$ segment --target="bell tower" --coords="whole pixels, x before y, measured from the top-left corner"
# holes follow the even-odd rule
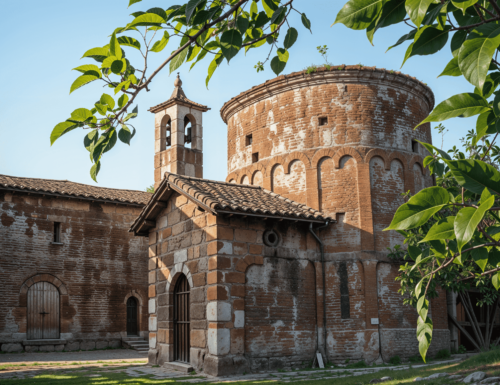
[[[203,159],[202,155],[203,143],[202,114],[211,108],[192,101],[187,98],[182,88],[182,82],[178,73],[174,84],[175,88],[170,98],[166,101],[149,109],[149,111],[155,114],[155,148],[154,167],[155,189],[159,186],[166,172],[195,177],[203,178]]]

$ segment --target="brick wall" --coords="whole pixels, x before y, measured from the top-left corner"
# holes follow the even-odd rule
[[[46,281],[55,284],[61,293],[60,328],[61,338],[68,340],[65,350],[99,348],[121,345],[121,337],[126,335],[126,299],[132,295],[139,300],[139,331],[145,333],[147,329],[146,303],[147,299],[146,266],[144,259],[147,245],[144,239],[134,237],[127,230],[142,208],[120,204],[100,203],[74,199],[43,197],[37,194],[28,194],[0,192],[0,283],[0,295],[2,299],[0,306],[0,343],[18,343],[26,339],[27,315],[26,293],[31,283],[38,281]],[[54,222],[61,222],[61,244],[53,244]]]

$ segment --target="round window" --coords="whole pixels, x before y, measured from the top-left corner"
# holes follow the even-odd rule
[[[263,237],[263,241],[266,245],[271,247],[275,247],[278,245],[279,241],[279,236],[277,232],[273,230],[268,230],[264,232]]]

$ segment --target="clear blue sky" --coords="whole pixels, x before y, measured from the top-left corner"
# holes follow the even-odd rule
[[[89,174],[91,164],[83,143],[84,132],[75,130],[61,138],[50,148],[49,136],[54,126],[67,118],[74,109],[81,107],[91,108],[104,90],[97,84],[84,87],[69,95],[70,85],[79,74],[71,68],[94,61],[80,58],[87,49],[108,44],[111,31],[133,20],[129,13],[157,6],[165,8],[178,3],[173,1],[147,0],[127,8],[128,0],[101,1],[89,0],[82,2],[49,0],[2,2],[3,21],[0,25],[0,35],[3,59],[0,63],[2,82],[0,97],[0,174],[67,180],[95,185]],[[387,48],[408,30],[404,26],[390,27],[377,31],[373,47],[368,41],[364,31],[352,31],[341,25],[330,26],[345,0],[296,0],[296,7],[307,14],[312,23],[313,35],[304,29],[297,15],[290,19],[299,32],[298,42],[290,49],[290,59],[283,74],[301,70],[311,64],[322,64],[322,59],[315,46],[327,44],[329,48],[329,61],[335,64],[357,64],[399,70],[407,45],[402,45],[386,53]],[[184,90],[190,99],[212,107],[204,116],[204,178],[224,180],[227,174],[226,129],[219,112],[223,103],[239,93],[276,76],[267,65],[264,72],[256,73],[253,66],[267,57],[267,47],[263,49],[250,50],[247,55],[240,54],[228,65],[224,62],[214,75],[207,90],[204,84],[209,61],[199,63],[190,73],[188,65],[183,65],[180,70]],[[149,93],[144,93],[138,98],[139,115],[134,122],[138,130],[130,147],[120,142],[104,158],[98,181],[100,186],[143,190],[153,182],[154,128],[153,115],[146,109],[168,99],[173,89],[174,73],[171,77],[165,69],[155,80]],[[452,56],[448,46],[432,57],[420,56],[410,58],[401,71],[416,77],[430,86],[434,92],[438,103],[457,93],[473,91],[473,87],[461,78],[447,77],[437,78]],[[444,123],[450,131],[445,138],[445,147],[459,145],[459,138],[475,125],[475,118],[450,120]],[[149,68],[155,68],[174,48],[169,45],[164,51],[154,56]],[[19,15],[30,15],[29,21],[19,24]],[[434,135],[434,142],[440,145],[441,139]]]

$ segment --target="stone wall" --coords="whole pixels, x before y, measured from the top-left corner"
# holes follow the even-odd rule
[[[121,338],[126,336],[126,300],[131,296],[137,297],[139,304],[139,332],[147,332],[147,314],[146,310],[147,294],[147,269],[144,257],[147,250],[147,240],[136,238],[127,230],[142,208],[122,204],[102,203],[83,200],[51,197],[38,194],[13,193],[2,191],[0,195],[0,283],[0,298],[0,342],[3,350],[23,350],[22,341],[26,340],[27,324],[27,294],[30,286],[37,282],[49,282],[57,287],[60,294],[60,337],[63,341],[59,345],[26,347],[31,351],[56,349],[79,350],[121,346]],[[54,243],[54,222],[61,222],[61,239],[59,244]]]

